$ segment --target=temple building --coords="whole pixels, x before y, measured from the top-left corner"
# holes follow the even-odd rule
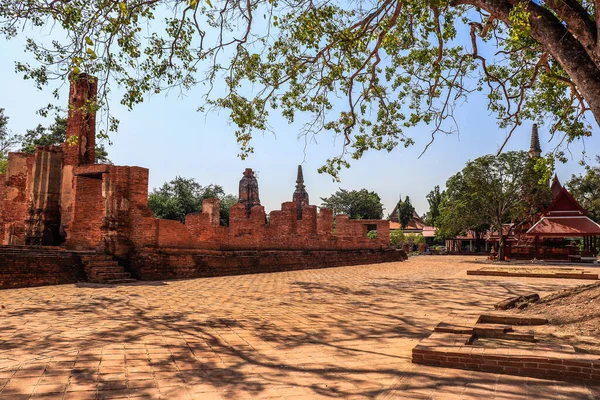
[[[437,228],[427,225],[419,215],[414,210],[412,217],[409,221],[404,229],[402,229],[398,216],[398,206],[397,203],[395,207],[392,211],[388,218],[390,229],[392,231],[401,229],[405,233],[409,233],[421,235],[425,238],[426,243],[429,245],[433,244],[437,232]]]
[[[600,234],[600,225],[588,217],[586,211],[560,182],[556,174],[551,183],[552,201],[542,212],[518,228],[511,230],[511,224],[504,224],[503,229],[505,240],[504,254],[507,259],[525,259],[575,261],[596,261],[598,252],[596,239]],[[488,252],[492,249],[497,255],[499,243],[499,232],[490,231],[480,233],[468,230],[465,235],[446,239],[446,246],[449,253],[479,253]],[[538,127],[535,123],[532,127],[529,154],[531,158],[542,157]]]
[[[505,249],[505,256],[510,259],[527,259],[577,261],[596,261],[598,252],[596,246],[597,238],[600,234],[600,225],[587,216],[587,212],[561,183],[555,174],[551,184],[552,202],[530,224],[526,225],[508,237]],[[533,125],[529,154],[533,158],[541,157],[541,149],[537,124]],[[498,234],[490,233],[487,240],[497,246]],[[510,225],[506,225],[507,230]]]

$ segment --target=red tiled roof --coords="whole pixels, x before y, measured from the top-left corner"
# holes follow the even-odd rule
[[[561,187],[557,194],[556,193],[552,202],[544,212],[544,216],[568,216],[585,215],[587,212],[577,201],[565,187]],[[553,193],[557,188],[552,187]]]
[[[398,222],[394,222],[390,220],[389,224],[390,226],[390,230],[396,230],[401,228],[400,223]]]
[[[404,230],[407,233],[419,233],[426,237],[435,237],[438,228],[428,226],[422,223],[409,223]],[[400,223],[389,220],[389,224],[390,230],[396,230],[401,229]]]
[[[544,216],[526,232],[528,236],[554,236],[558,237],[573,236],[577,236],[600,235],[600,225],[585,216],[580,215],[578,216]]]
[[[452,239],[461,240],[476,240],[477,238],[475,231],[471,230],[469,230],[464,234],[466,235],[458,235]]]

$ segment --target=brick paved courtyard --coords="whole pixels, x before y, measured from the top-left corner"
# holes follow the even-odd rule
[[[589,282],[575,280],[466,276],[466,270],[473,267],[472,258],[431,256],[412,258],[409,262],[166,282],[145,282],[115,287],[85,284],[0,291],[0,399],[56,399],[135,398],[196,399],[328,398],[485,399],[531,398],[536,399],[600,399],[600,389],[577,384],[414,365],[410,361],[411,349],[451,312],[490,310],[494,303],[516,293],[536,291],[540,293]]]

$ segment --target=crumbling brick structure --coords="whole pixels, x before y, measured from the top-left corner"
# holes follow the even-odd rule
[[[236,273],[389,261],[402,259],[401,253],[389,249],[389,224],[383,220],[349,220],[347,216],[337,215],[333,232],[334,217],[331,210],[309,205],[300,167],[293,200],[282,204],[281,210],[271,211],[267,217],[259,197],[258,180],[251,168],[245,170],[239,186],[239,203],[231,207],[229,227],[220,226],[219,199],[205,199],[202,212],[188,215],[184,224],[177,221],[156,219],[148,206],[148,170],[144,168],[95,164],[95,100],[97,83],[95,78],[82,74],[72,78],[66,142],[59,146],[38,146],[34,154],[10,153],[7,173],[0,176],[0,243],[4,245],[59,245],[70,250],[91,250],[114,256],[125,265],[140,279],[159,279]],[[366,238],[369,230],[377,230],[377,239]]]

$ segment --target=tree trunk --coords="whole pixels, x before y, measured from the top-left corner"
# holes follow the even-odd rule
[[[499,241],[498,260],[500,261],[504,261],[504,255],[505,237],[501,234],[503,233],[500,233],[499,237]]]

